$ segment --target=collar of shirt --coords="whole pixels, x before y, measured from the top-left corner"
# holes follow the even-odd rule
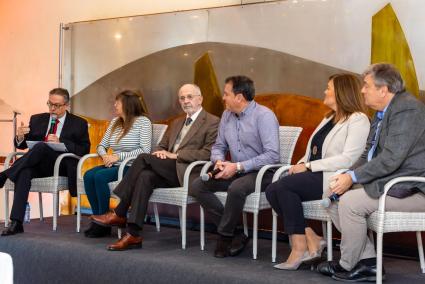
[[[191,123],[192,123],[196,120],[203,108],[201,107],[200,109],[191,116],[189,116],[187,115],[186,119],[190,117],[192,121]]]
[[[389,106],[394,98],[394,96],[389,103],[387,105],[382,111],[377,111],[376,115],[378,118],[378,119],[382,120]]]
[[[256,103],[253,99],[245,108],[246,109],[242,110],[240,114],[233,113],[237,117],[242,117],[246,115],[250,115],[248,114],[251,113],[254,109],[256,105]]]
[[[377,111],[376,114],[377,118],[380,120],[382,120],[384,116],[386,111],[387,111],[389,104],[384,108],[385,109],[381,111]]]
[[[59,123],[63,125],[66,117],[67,116],[67,112],[65,112],[63,116],[59,118],[58,117]]]

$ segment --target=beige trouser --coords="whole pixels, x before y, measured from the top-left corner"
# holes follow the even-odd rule
[[[332,220],[336,227],[341,233],[341,242],[340,246],[341,254],[340,265],[347,270],[352,270],[359,260],[363,259],[376,257],[374,245],[367,235],[367,217],[372,213],[378,209],[378,199],[374,199],[368,196],[363,188],[361,187],[348,191],[340,197],[340,201],[333,203],[329,210]],[[386,211],[411,212],[425,212],[425,195],[421,193],[417,193],[411,196],[401,199],[387,196],[386,201]]]

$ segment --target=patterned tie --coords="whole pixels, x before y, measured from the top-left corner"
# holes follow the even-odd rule
[[[185,126],[191,125],[190,124],[192,121],[193,120],[189,117],[188,117],[185,122]]]
[[[375,131],[374,137],[372,141],[372,146],[368,153],[368,157],[367,158],[369,162],[373,157],[373,155],[377,147],[377,140],[380,130],[381,123],[384,115],[384,111],[380,111],[376,113],[377,121],[377,125]]]

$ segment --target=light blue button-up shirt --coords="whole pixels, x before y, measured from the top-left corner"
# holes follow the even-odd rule
[[[220,160],[224,161],[227,153],[230,152],[232,162],[240,162],[245,172],[259,170],[263,165],[279,163],[279,123],[274,113],[266,107],[258,104],[252,100],[245,109],[238,115],[227,110],[223,114],[220,122],[217,139],[211,150],[211,161],[215,163],[216,161]]]
[[[375,135],[374,140],[374,141],[371,148],[368,153],[368,161],[370,161],[373,157],[374,151],[376,150],[377,144],[376,146],[376,141],[380,131],[380,124],[382,121],[385,115],[385,113],[389,105],[389,103],[384,109],[383,111],[379,111],[375,114],[376,116],[379,121],[377,124],[374,135]],[[346,171],[351,177],[353,183],[357,183],[357,178],[353,170]]]

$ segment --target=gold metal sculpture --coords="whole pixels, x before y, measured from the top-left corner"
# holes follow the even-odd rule
[[[412,58],[409,46],[399,21],[390,3],[387,5],[372,17],[372,38],[371,59],[371,63],[387,62],[395,65],[400,71],[406,84],[406,89],[411,93],[418,97],[419,95],[419,87],[413,59]]]
[[[194,68],[194,83],[199,86],[204,97],[203,102],[203,108],[207,111],[219,117],[221,117],[222,112],[224,111],[224,107],[222,103],[221,93],[217,78],[214,69],[213,65],[208,52],[207,52],[199,58],[195,63]]]

